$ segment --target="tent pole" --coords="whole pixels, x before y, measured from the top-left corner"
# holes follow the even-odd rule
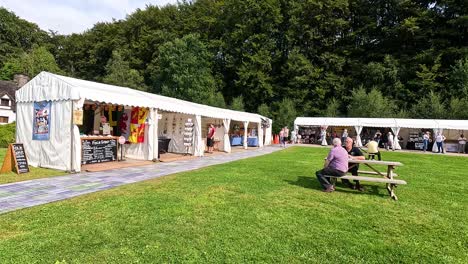
[[[73,154],[74,150],[73,146],[74,142],[73,119],[73,106],[74,108],[73,100],[71,100],[71,131],[70,154],[70,172],[74,172],[73,165],[73,159],[74,155]]]

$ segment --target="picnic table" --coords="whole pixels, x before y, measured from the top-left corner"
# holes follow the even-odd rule
[[[398,175],[394,172],[395,168],[399,166],[403,166],[403,164],[399,162],[388,161],[366,160],[357,160],[351,159],[347,162],[349,162],[351,168],[360,164],[364,165],[370,169],[370,171],[359,170],[357,174],[365,174],[375,176],[381,176],[379,177],[369,177],[346,175],[341,177],[333,176],[331,178],[338,178],[352,180],[366,181],[371,182],[386,183],[386,187],[388,192],[392,199],[397,200],[398,199],[395,193],[395,189],[397,185],[407,185],[406,181],[402,180],[395,179]],[[375,166],[380,165],[387,166],[387,170],[384,172],[379,171]]]

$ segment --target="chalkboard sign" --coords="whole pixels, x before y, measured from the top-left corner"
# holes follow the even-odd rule
[[[14,169],[17,174],[25,173],[29,173],[29,168],[27,158],[25,153],[23,144],[19,143],[15,143],[17,144],[9,144],[8,152],[6,153],[3,165],[0,171],[1,173],[5,173],[13,170]]]
[[[13,148],[13,152],[16,165],[17,172],[18,174],[25,173],[29,172],[29,168],[28,163],[24,149],[24,148],[23,144],[17,143],[19,144],[12,144]]]
[[[100,138],[98,139],[82,139],[82,163],[83,165],[87,164],[91,164],[104,162],[117,161],[117,138]]]

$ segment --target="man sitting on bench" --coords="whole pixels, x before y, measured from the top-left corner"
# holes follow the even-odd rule
[[[354,142],[352,138],[348,137],[345,140],[345,148],[348,154],[348,158],[350,159],[361,160],[365,160],[365,158],[363,154],[359,148],[354,146]],[[355,180],[356,185],[354,186],[350,181],[346,179],[342,179],[342,183],[346,185],[350,188],[352,189],[356,189],[360,191],[364,191],[364,189],[360,184],[360,182]],[[351,172],[353,176],[358,176],[358,172],[359,166],[358,164],[354,164],[351,168],[348,163],[348,168],[349,166],[348,172]]]
[[[330,182],[330,178],[326,176],[338,176],[340,177],[346,175],[348,168],[348,154],[345,149],[341,146],[342,143],[340,138],[333,138],[333,147],[330,151],[325,161],[324,168],[316,172],[317,178],[322,187],[324,192],[332,192],[335,190],[333,185]]]

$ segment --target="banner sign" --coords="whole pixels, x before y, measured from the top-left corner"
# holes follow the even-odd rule
[[[41,102],[34,102],[34,109],[33,132],[33,140],[49,140],[50,132],[50,117],[51,105],[51,101],[45,101]]]

